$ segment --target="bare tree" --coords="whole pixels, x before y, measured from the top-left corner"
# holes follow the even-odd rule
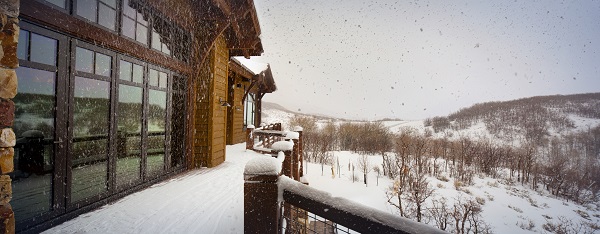
[[[361,154],[357,159],[357,160],[356,164],[358,169],[363,173],[363,180],[365,185],[368,186],[367,183],[367,174],[373,169],[368,155],[364,154]]]
[[[379,166],[375,165],[373,168],[373,171],[377,173],[376,178],[377,178],[376,182],[377,180],[376,184],[378,187],[378,180],[381,176],[381,172],[382,172],[381,168]]]
[[[436,227],[442,230],[447,230],[449,222],[450,222],[450,211],[448,206],[447,205],[447,199],[443,197],[439,200],[432,200],[432,207],[427,209],[429,216],[434,220],[435,224]]]
[[[433,194],[434,190],[430,187],[428,182],[424,174],[425,173],[420,173],[416,172],[418,173],[414,173],[414,176],[409,176],[409,192],[407,195],[406,199],[413,205],[414,209],[414,213],[416,218],[418,222],[422,221],[423,210],[423,206],[427,198],[428,198]]]

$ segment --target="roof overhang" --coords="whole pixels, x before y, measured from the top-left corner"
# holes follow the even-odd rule
[[[230,56],[243,56],[247,58],[251,56],[260,56],[263,51],[262,43],[260,37],[261,32],[256,10],[254,4],[253,0],[212,0],[213,4],[219,8],[230,24],[230,27],[225,32],[228,47],[230,50]]]

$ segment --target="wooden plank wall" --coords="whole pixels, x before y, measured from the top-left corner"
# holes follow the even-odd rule
[[[214,82],[212,96],[215,100],[211,101],[212,106],[210,111],[212,116],[212,120],[209,129],[212,136],[209,140],[210,144],[209,151],[210,153],[207,167],[213,167],[225,161],[225,156],[227,111],[227,107],[222,106],[220,100],[227,101],[228,93],[228,70],[229,54],[225,39],[223,35],[220,35],[215,44],[212,57],[211,55],[210,62],[214,72],[213,77]]]
[[[227,100],[228,88],[228,65],[229,55],[224,36],[220,35],[216,41],[214,46],[209,53],[210,58],[205,65],[200,68],[202,71],[196,87],[194,131],[194,167],[213,167],[218,165],[225,160],[227,107],[221,106],[220,100]]]
[[[207,165],[207,160],[209,157],[209,128],[210,114],[209,112],[210,102],[213,98],[211,97],[210,92],[212,85],[210,61],[207,61],[199,67],[200,71],[198,79],[195,86],[195,98],[193,98],[195,115],[193,121],[194,123],[193,140],[194,153],[192,163],[195,168],[201,167]]]
[[[231,123],[227,123],[231,126],[231,140],[230,144],[234,144],[241,143],[246,141],[245,131],[243,128],[244,122],[243,124],[244,118],[244,104],[242,100],[244,93],[244,83],[250,83],[248,82],[242,82],[242,77],[236,73],[235,78],[235,84],[229,85],[234,89],[230,91],[233,92],[234,101],[233,101],[231,110],[232,116],[230,119]],[[238,88],[236,84],[240,84],[243,86]]]

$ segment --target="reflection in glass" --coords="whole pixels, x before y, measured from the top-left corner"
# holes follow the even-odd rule
[[[152,48],[157,50],[162,51],[162,44],[160,40],[160,35],[154,30],[152,30],[152,39],[151,46]]]
[[[136,14],[136,10],[129,6],[129,0],[124,0],[123,3],[123,11],[124,15],[129,16],[131,18],[135,18]]]
[[[98,24],[99,24],[108,28],[112,30],[115,30],[116,20],[116,10],[107,6],[108,5],[100,4],[99,5],[98,20]]]
[[[159,72],[159,87],[164,88],[166,88],[167,87],[167,83],[168,79],[166,78],[168,77],[167,74],[163,72]]]
[[[144,20],[142,14],[138,13],[136,10],[129,6],[129,0],[123,0],[123,21],[122,34],[141,43],[145,45],[148,43],[148,22]]]
[[[111,74],[111,57],[108,56],[100,53],[95,53],[96,55],[95,68],[95,74],[101,75],[104,76],[110,76]]]
[[[246,101],[244,112],[244,118],[245,118],[244,122],[245,126],[252,125],[254,125],[254,95],[252,94],[248,94]]]
[[[75,66],[77,71],[79,71],[91,73],[93,72],[94,56],[94,52],[91,51],[77,46],[76,51],[76,64]]]
[[[71,203],[77,202],[87,198],[99,195],[107,190],[107,169],[109,118],[109,82],[79,77],[75,77],[73,113],[73,144],[71,156],[72,177],[71,182]]]
[[[135,64],[133,64],[133,82],[140,83],[144,82],[143,81],[143,67],[139,65]]]
[[[165,129],[166,111],[166,101],[167,99],[166,92],[154,90],[149,90],[149,99],[148,122],[148,142],[147,165],[147,170],[149,174],[155,174],[162,171],[164,167],[165,145],[165,135],[166,127]]]
[[[116,8],[116,0],[99,0],[102,2],[113,8]]]
[[[148,31],[147,27],[142,25],[143,24],[138,23],[136,29],[136,40],[141,43],[146,44],[147,44],[147,39],[148,41],[147,35]]]
[[[20,59],[24,60],[28,60],[29,48],[29,42],[30,32],[21,29],[19,35],[18,43],[17,56]]]
[[[81,16],[91,21],[96,22],[97,22],[96,18],[97,8],[97,4],[96,0],[77,0],[76,6],[77,5],[76,11],[77,15]]]
[[[119,73],[119,79],[125,80],[127,81],[131,81],[132,71],[132,63],[122,60],[120,60]]]
[[[31,32],[30,45],[30,61],[35,62],[56,66],[57,48],[57,40],[43,36]]]
[[[149,79],[149,84],[152,86],[158,86],[159,82],[159,78],[158,71],[153,69],[149,69],[149,75],[148,73]]]
[[[10,175],[12,182],[12,192],[13,196],[11,203],[17,222],[31,218],[52,210],[52,176],[54,169],[54,158],[55,112],[55,81],[56,73],[24,67],[18,67],[16,73],[19,78],[18,93],[13,100],[15,105],[15,118],[13,128],[17,138],[14,157],[14,170]]]
[[[123,35],[132,39],[135,39],[135,21],[127,17],[123,17],[123,22],[121,32],[122,30],[122,35]]]
[[[118,128],[117,139],[117,160],[116,175],[117,185],[120,189],[124,185],[130,184],[140,179],[141,146],[142,108],[142,88],[125,85],[119,85],[119,98],[117,124]]]

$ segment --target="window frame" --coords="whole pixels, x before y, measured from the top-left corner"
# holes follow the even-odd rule
[[[141,88],[142,90],[142,114],[140,148],[140,163],[139,180],[131,181],[119,187],[117,181],[119,179],[116,174],[117,154],[117,145],[118,143],[116,139],[111,148],[114,155],[114,169],[112,173],[113,180],[110,185],[113,187],[114,191],[123,191],[128,189],[131,187],[145,182],[146,169],[145,164],[147,149],[147,113],[148,115],[147,106],[148,101],[147,78],[148,80],[147,69],[148,63],[122,54],[117,53],[116,60],[117,58],[117,70],[114,81],[115,97],[114,95],[115,103],[115,110],[110,114],[114,116],[119,110],[119,89],[121,84]],[[143,77],[141,83],[130,81],[124,80],[120,78],[120,62],[121,60],[142,66],[142,71]],[[113,130],[111,134],[116,137],[118,133],[118,118],[114,118],[113,122],[114,126]]]
[[[20,29],[58,40],[57,47],[56,66],[38,63],[27,60],[18,59],[20,66],[34,69],[50,71],[56,73],[55,86],[55,106],[54,131],[54,151],[52,183],[52,202],[50,211],[39,214],[31,218],[23,220],[15,221],[16,227],[30,228],[34,226],[37,220],[47,220],[58,216],[62,214],[66,211],[65,206],[66,201],[64,198],[66,194],[66,186],[63,185],[66,174],[66,156],[60,155],[67,155],[69,144],[67,140],[68,130],[67,132],[68,108],[68,80],[69,72],[67,68],[70,57],[67,55],[69,50],[69,37],[61,34],[22,20],[19,23]]]
[[[67,173],[66,180],[67,185],[66,188],[67,211],[73,211],[82,207],[106,198],[115,193],[113,185],[115,177],[114,175],[116,164],[114,150],[110,150],[116,147],[115,136],[113,133],[115,127],[114,124],[115,102],[116,82],[113,81],[116,75],[116,53],[107,49],[93,45],[75,38],[71,38],[70,58],[71,64],[71,69],[69,78],[69,107],[73,109],[74,101],[74,95],[75,81],[76,77],[81,77],[108,82],[109,84],[109,106],[107,146],[107,168],[106,191],[100,193],[79,201],[73,202],[71,195],[73,174],[72,171],[73,144],[72,140],[74,135],[73,125],[69,125],[68,138],[71,143],[66,155],[66,169]],[[109,77],[87,72],[77,71],[75,66],[76,60],[76,47],[84,48],[95,53],[100,53],[111,57],[111,73]],[[69,111],[69,123],[74,123],[74,111]],[[94,65],[95,67],[95,58]]]
[[[115,8],[110,7],[108,4],[104,4],[101,0],[92,0],[96,2],[96,7],[95,16],[96,20],[94,21],[88,19],[78,14],[77,10],[77,6],[80,0],[70,0],[72,1],[67,0],[66,5],[70,5],[70,15],[79,19],[83,20],[96,26],[109,31],[113,33],[118,33],[121,26],[121,17],[122,12],[121,5],[122,0],[115,0]],[[115,10],[115,18],[114,29],[111,29],[99,23],[100,10],[99,9],[100,4],[106,5],[110,8]],[[61,9],[59,6],[55,6],[56,8]],[[48,2],[49,5],[55,5],[53,4]]]

